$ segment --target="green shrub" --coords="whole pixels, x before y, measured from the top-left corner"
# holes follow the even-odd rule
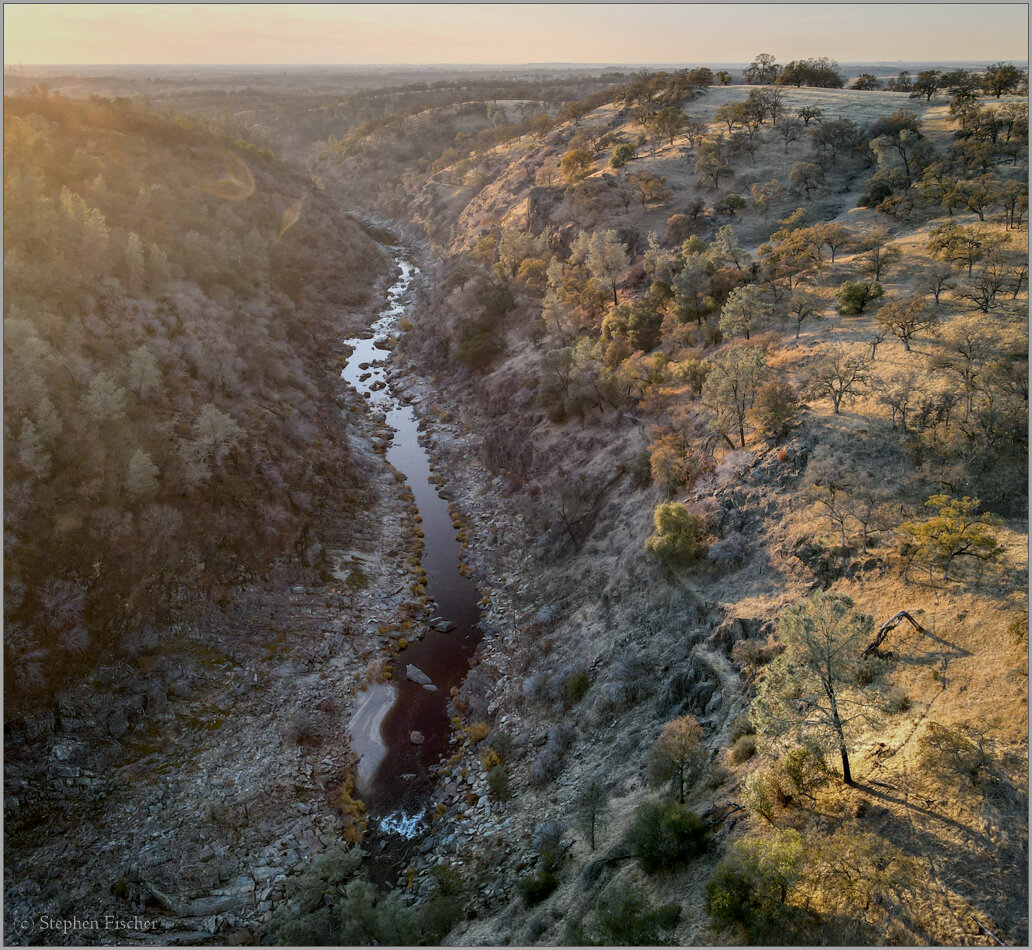
[[[464,906],[456,897],[438,893],[419,909],[417,923],[421,943],[428,945],[439,945],[443,939],[464,916]]]
[[[662,934],[676,926],[681,914],[681,908],[675,903],[653,906],[642,888],[633,884],[629,885],[621,883],[613,886],[600,903],[602,909],[595,912],[594,934],[588,931],[583,914],[568,919],[561,946],[662,946],[671,945],[670,939]]]
[[[840,313],[846,316],[855,316],[863,314],[868,304],[874,300],[883,296],[884,291],[880,284],[873,282],[855,282],[847,281],[841,285],[836,294],[836,299]]]
[[[313,910],[323,904],[325,896],[338,894],[340,887],[357,873],[361,865],[361,850],[346,842],[338,841],[310,860],[305,866],[302,872],[289,880],[286,886],[287,896],[303,911]]]
[[[456,329],[456,359],[466,367],[478,372],[485,372],[502,350],[502,343],[489,325],[480,320],[463,320]]]
[[[502,766],[498,765],[493,767],[488,773],[487,782],[490,793],[496,798],[501,801],[507,801],[511,796],[511,789],[509,779],[506,771]]]
[[[871,654],[860,659],[855,668],[853,677],[856,685],[863,687],[869,686],[882,678],[888,670],[888,662],[885,658]]]
[[[705,908],[716,926],[725,928],[737,925],[749,926],[755,913],[752,883],[748,876],[725,861],[721,861],[706,884]]]
[[[740,926],[746,930],[751,942],[760,942],[759,938],[777,932],[779,922],[790,913],[786,905],[792,889],[802,875],[804,856],[803,839],[797,830],[778,831],[768,838],[745,838],[735,843],[718,865],[706,886],[705,908],[717,927]]]
[[[576,917],[568,920],[566,926],[561,946],[596,946],[597,944],[590,936],[585,929],[584,924],[583,917]]]
[[[648,486],[652,481],[650,452],[646,449],[644,449],[636,455],[629,465],[628,470],[632,484],[637,488],[643,488]]]
[[[821,749],[815,741],[809,740],[796,745],[782,756],[779,763],[781,776],[790,793],[794,796],[813,799],[813,791],[828,781],[830,772]]]
[[[502,761],[507,761],[511,755],[513,750],[514,744],[512,736],[506,730],[495,730],[488,736],[487,741],[488,745],[497,752]]]
[[[992,774],[993,768],[992,740],[986,727],[963,724],[950,728],[936,722],[929,722],[925,733],[918,743],[923,766],[948,780],[955,780],[959,776],[964,777],[977,787],[984,778]]]
[[[335,902],[332,909],[335,922],[335,944],[345,946],[369,945],[374,943],[384,946],[406,946],[415,944],[420,936],[416,909],[404,905],[399,891],[394,891],[381,899],[377,899],[377,890],[371,882],[360,878],[349,883],[345,890],[343,899]]]
[[[416,911],[402,904],[400,893],[395,892],[379,899],[375,885],[363,878],[353,880],[341,891],[336,882],[336,873],[323,881],[324,887],[312,888],[312,883],[326,867],[320,867],[316,858],[302,877],[309,876],[307,881],[299,881],[292,889],[296,899],[278,909],[267,930],[266,941],[274,945],[309,946],[349,946],[374,944],[400,946],[416,944],[420,935],[420,926]],[[312,904],[309,899],[317,895],[319,904]],[[323,902],[326,896],[333,902],[329,907]]]
[[[627,845],[646,873],[654,873],[701,854],[706,848],[706,826],[700,817],[678,803],[672,802],[647,802],[638,808],[634,821],[627,835]]]
[[[609,161],[610,167],[617,168],[623,167],[626,163],[634,158],[636,153],[635,147],[628,143],[618,145],[614,148]]]
[[[662,503],[654,511],[654,522],[655,530],[645,541],[645,551],[659,562],[673,566],[686,566],[705,554],[706,548],[704,542],[705,533],[702,522],[681,503]]]
[[[574,705],[580,701],[589,689],[590,685],[590,680],[586,671],[581,670],[575,672],[569,676],[564,685],[564,695],[566,700],[569,705]]]
[[[755,735],[756,729],[747,712],[738,716],[731,724],[730,737],[733,742],[746,735]],[[743,643],[749,641],[739,641]]]
[[[543,901],[558,887],[559,881],[555,874],[546,870],[541,870],[531,874],[526,875],[520,879],[518,886],[527,906],[533,906]]]

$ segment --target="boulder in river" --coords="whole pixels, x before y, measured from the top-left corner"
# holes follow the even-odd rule
[[[423,744],[424,740],[423,734],[417,730],[410,731],[410,742],[415,745],[419,745]]]
[[[406,666],[406,675],[407,679],[421,685],[432,685],[432,681],[424,672],[414,665],[410,664]]]
[[[455,629],[456,625],[452,620],[441,619],[432,623],[433,629],[439,632],[446,633]]]

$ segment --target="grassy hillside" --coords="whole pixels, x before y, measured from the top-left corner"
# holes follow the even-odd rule
[[[384,163],[381,194],[415,192],[404,208],[442,255],[437,294],[400,346],[409,365],[434,372],[440,423],[431,425],[439,452],[471,436],[521,530],[518,554],[478,548],[471,563],[494,578],[497,622],[514,635],[488,640],[455,711],[494,730],[444,774],[499,760],[511,784],[509,850],[486,837],[442,862],[494,884],[469,897],[474,918],[451,935],[462,943],[650,940],[644,942],[981,943],[1027,940],[1027,103],[1011,98],[912,99],[901,93],[726,87],[688,98],[660,80],[565,120],[425,174]],[[686,819],[639,810],[677,795],[663,777],[663,728],[691,716],[686,806],[703,815],[709,838],[701,856]],[[837,697],[851,706],[839,739],[795,631],[817,629],[843,641],[834,649]],[[580,818],[591,782],[609,815],[592,848]],[[346,187],[353,159],[328,158],[318,174]],[[898,611],[909,612],[875,652],[863,650]],[[839,745],[846,745],[854,782],[844,783]],[[465,506],[483,511],[472,488]]]
[[[148,112],[123,100],[71,100],[38,93],[5,99],[4,332],[5,360],[5,640],[7,716],[17,716],[98,659],[130,657],[160,635],[161,624],[199,600],[224,598],[226,588],[282,555],[299,556],[315,570],[322,564],[317,526],[333,488],[349,477],[345,423],[334,401],[329,351],[335,312],[362,304],[385,261],[377,245],[305,180],[263,151]]]

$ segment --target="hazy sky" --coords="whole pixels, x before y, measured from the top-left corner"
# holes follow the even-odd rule
[[[183,4],[8,4],[4,6],[4,61],[8,64],[264,63],[283,64],[519,63],[540,62],[649,63],[748,62],[760,51],[774,52],[779,61],[824,54],[841,62],[880,60],[935,61],[1027,59],[1029,6],[1022,4],[494,4]]]

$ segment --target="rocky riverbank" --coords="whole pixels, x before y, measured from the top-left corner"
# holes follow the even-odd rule
[[[354,483],[337,487],[334,533],[340,547],[307,551],[304,558],[280,563],[267,577],[240,585],[175,630],[174,646],[142,650],[135,662],[102,665],[45,712],[9,722],[5,737],[5,935],[9,944],[62,939],[39,922],[45,917],[86,920],[139,916],[153,922],[146,931],[86,930],[73,936],[89,943],[220,943],[252,940],[282,894],[286,876],[342,833],[340,798],[356,765],[346,729],[356,691],[379,672],[393,642],[382,631],[398,623],[407,588],[406,562],[414,530],[408,501],[383,458],[384,424],[340,383],[337,404],[349,411]]]

